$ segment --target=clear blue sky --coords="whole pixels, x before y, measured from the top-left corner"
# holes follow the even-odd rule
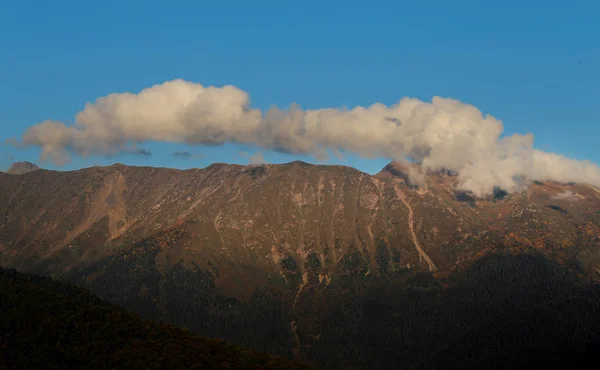
[[[83,105],[111,92],[132,92],[176,77],[209,85],[232,84],[250,93],[253,107],[265,109],[272,105],[285,107],[294,101],[305,108],[369,105],[376,102],[391,104],[406,96],[428,100],[435,95],[459,99],[503,120],[506,134],[533,132],[536,147],[600,163],[598,140],[600,133],[600,3],[595,1],[407,1],[229,1],[70,1],[0,0],[0,141],[22,135],[29,126],[49,118],[71,122]],[[212,162],[248,163],[237,146],[183,148],[177,145],[150,143],[142,145],[153,152],[152,157],[121,156],[113,158],[77,159],[64,168],[117,162],[186,168],[204,166]],[[38,149],[19,150],[3,144],[0,148],[0,170],[9,166],[11,159],[38,162]],[[329,163],[343,163],[374,173],[389,160],[368,160],[351,157],[341,161],[333,157]],[[268,162],[315,159],[264,152]],[[204,156],[187,160],[173,158],[172,151],[187,150]]]

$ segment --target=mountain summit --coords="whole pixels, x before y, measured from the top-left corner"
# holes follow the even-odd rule
[[[31,162],[24,161],[22,162],[17,162],[13,163],[7,173],[15,175],[18,175],[28,173],[36,170],[40,168],[39,167]]]

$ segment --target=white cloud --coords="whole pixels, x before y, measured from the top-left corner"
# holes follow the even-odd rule
[[[273,108],[264,113],[250,107],[249,94],[233,86],[209,87],[181,80],[174,80],[145,89],[137,94],[125,93],[110,94],[86,105],[76,116],[74,126],[54,121],[46,121],[31,127],[23,137],[23,145],[42,147],[42,159],[50,159],[59,164],[69,162],[69,152],[81,155],[101,154],[105,155],[127,150],[134,144],[146,141],[180,142],[190,144],[216,145],[231,142],[254,145],[267,150],[279,150],[296,154],[310,154],[321,158],[329,150],[350,153],[365,157],[385,157],[395,160],[411,157],[420,162],[424,170],[449,169],[458,172],[459,188],[470,191],[479,196],[491,194],[495,185],[512,192],[522,186],[520,179],[586,182],[600,187],[600,168],[591,162],[571,160],[560,155],[533,149],[533,136],[529,134],[501,138],[503,130],[502,122],[491,116],[482,114],[477,108],[453,99],[434,97],[430,103],[406,97],[390,107],[380,104],[349,109],[328,108],[313,110],[303,110],[295,104],[285,110]]]

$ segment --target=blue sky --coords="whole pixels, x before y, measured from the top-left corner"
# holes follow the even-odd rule
[[[273,105],[285,107],[294,102],[305,108],[346,107],[376,103],[393,104],[405,96],[427,100],[436,95],[458,99],[504,121],[505,134],[533,132],[536,147],[600,163],[597,141],[600,136],[600,24],[597,20],[600,5],[593,1],[501,1],[492,3],[476,1],[383,2],[321,1],[286,2],[280,1],[106,1],[102,2],[3,0],[0,15],[0,141],[21,136],[28,127],[49,118],[72,122],[75,114],[97,98],[113,92],[137,92],[142,89],[177,77],[207,85],[234,85],[250,93],[253,107],[266,109]],[[230,144],[218,147],[184,147],[176,144],[144,143],[142,147],[153,152],[151,157],[122,155],[111,158],[77,158],[62,169],[117,162],[182,168],[203,167],[213,162],[248,163],[248,158],[239,151],[257,151]],[[12,160],[27,160],[38,163],[39,149],[16,149],[7,145],[0,146],[0,169],[8,168]],[[342,160],[333,157],[324,163],[341,163],[376,173],[389,159],[363,159],[351,155]],[[318,163],[314,158],[262,152],[269,163],[283,162],[300,159]],[[186,150],[198,155],[190,159],[174,158],[172,152]],[[50,163],[43,163],[45,168],[56,168]]]

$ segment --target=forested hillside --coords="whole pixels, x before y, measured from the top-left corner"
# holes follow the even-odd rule
[[[14,270],[1,268],[0,276],[0,368],[9,369],[171,369],[309,369],[309,367],[286,360],[244,349],[216,340],[202,338],[186,330],[142,319],[138,316],[101,300],[87,290],[67,285],[51,279],[34,275],[22,274]]]

